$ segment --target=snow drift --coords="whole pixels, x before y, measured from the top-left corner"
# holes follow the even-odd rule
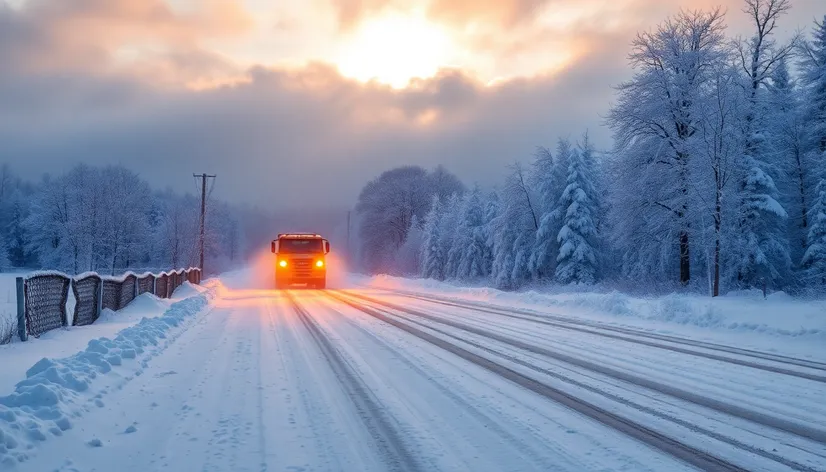
[[[142,373],[147,361],[165,348],[167,340],[194,316],[205,308],[213,297],[213,292],[189,289],[186,294],[192,296],[172,304],[161,317],[144,318],[136,324],[122,330],[112,339],[104,337],[91,340],[85,350],[68,357],[60,359],[43,358],[26,372],[26,379],[18,383],[13,393],[0,398],[0,462],[5,468],[28,459],[30,452],[39,443],[53,436],[60,436],[73,425],[73,419],[80,417],[94,405],[101,406],[105,388],[93,392],[92,387],[96,380],[116,370],[126,380]]]
[[[709,329],[767,334],[772,336],[826,338],[826,301],[795,299],[781,292],[771,294],[765,300],[759,290],[735,292],[719,298],[687,294],[674,294],[647,298],[630,296],[616,291],[604,293],[591,292],[543,293],[535,291],[507,292],[491,288],[459,286],[449,283],[423,279],[411,280],[382,275],[364,279],[360,282],[374,288],[413,290],[442,295],[457,296],[478,301],[502,304],[546,311],[550,308],[565,308],[565,314],[570,316],[609,317],[630,322],[647,321]]]

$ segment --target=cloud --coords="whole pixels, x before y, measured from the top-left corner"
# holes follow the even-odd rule
[[[485,22],[498,24],[508,27],[512,27],[522,22],[531,22],[537,18],[542,8],[550,2],[550,0],[433,0],[430,5],[428,11],[434,18],[443,19],[455,24],[465,25],[475,22]]]
[[[157,186],[191,189],[191,172],[207,172],[219,174],[218,195],[231,200],[252,202],[276,208],[335,206],[352,202],[363,184],[387,168],[410,163],[430,167],[443,163],[467,180],[496,185],[507,162],[529,159],[536,145],[551,145],[558,135],[578,136],[596,119],[611,91],[607,87],[596,93],[589,88],[590,67],[606,63],[599,61],[573,69],[569,79],[549,77],[513,81],[491,88],[453,69],[403,90],[343,79],[331,65],[313,64],[298,70],[255,68],[247,72],[247,82],[198,92],[157,88],[139,80],[122,77],[95,78],[79,75],[30,82],[12,81],[0,82],[0,102],[7,103],[18,95],[18,106],[0,111],[0,160],[11,160],[24,175],[35,177],[45,169],[58,172],[80,161],[96,164],[121,163],[139,172]],[[606,135],[594,130],[604,144]]]
[[[199,68],[212,73],[217,69],[225,71],[231,67],[228,59],[223,58],[201,46],[204,41],[239,35],[251,27],[252,19],[234,0],[209,0],[198,3],[198,9],[184,12],[175,11],[163,0],[29,0],[18,9],[13,9],[0,2],[0,59],[14,64],[17,72],[25,71],[38,73],[73,70],[111,71],[114,67],[135,71],[146,65],[148,69],[161,67],[170,70],[179,66],[183,75],[190,73],[195,61],[200,61]]]
[[[403,0],[329,0],[336,12],[340,26],[344,29],[349,29],[365,18],[391,9],[404,10],[423,9],[430,18],[460,26],[481,22],[505,26],[514,26],[519,23],[532,21],[544,6],[552,2],[549,0],[433,0],[425,1]]]
[[[514,14],[501,16],[524,23],[493,41],[480,35],[475,47],[502,70],[520,70],[511,79],[487,86],[469,69],[443,69],[434,78],[417,80],[408,88],[399,90],[375,83],[365,84],[339,76],[335,67],[318,60],[299,67],[243,66],[208,46],[213,39],[243,35],[245,13],[229,2],[201,3],[197,10],[175,10],[158,0],[31,0],[22,9],[9,9],[0,1],[0,127],[0,158],[31,179],[46,171],[58,173],[79,162],[95,164],[119,163],[138,171],[154,185],[194,191],[192,172],[218,173],[217,196],[279,209],[349,205],[365,182],[391,167],[414,164],[430,167],[444,163],[468,183],[499,184],[508,162],[529,160],[536,145],[552,146],[558,137],[578,138],[587,128],[599,146],[610,146],[608,131],[600,125],[613,97],[612,87],[630,74],[626,64],[629,40],[638,29],[653,27],[670,12],[650,13],[648,0],[626,0],[624,16],[603,9],[600,17],[587,8],[567,13],[567,22],[552,23],[563,16],[562,2],[548,3],[539,19],[524,16],[528,3],[508,2]],[[563,67],[550,73],[537,66],[562,47],[567,54]],[[352,3],[356,16],[386,7],[390,0]],[[488,18],[485,9],[507,8],[494,2],[480,2],[475,18]],[[467,5],[457,3],[444,12],[459,11]],[[221,7],[239,14],[224,19]]]

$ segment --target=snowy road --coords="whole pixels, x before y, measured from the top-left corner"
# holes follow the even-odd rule
[[[547,316],[530,312],[381,290],[281,291],[227,289],[141,368],[139,374],[109,383],[97,395],[97,408],[87,410],[63,435],[42,442],[28,460],[14,467],[24,471],[393,471],[776,470],[826,471],[826,365],[818,362]]]

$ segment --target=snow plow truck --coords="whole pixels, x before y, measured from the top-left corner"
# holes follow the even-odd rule
[[[275,275],[274,280],[276,289],[283,289],[293,285],[304,285],[308,288],[326,289],[327,262],[326,256],[330,251],[330,242],[318,234],[310,233],[288,233],[278,235],[278,239],[272,241],[271,251],[275,256]]]

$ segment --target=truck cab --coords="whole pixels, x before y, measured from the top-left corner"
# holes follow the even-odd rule
[[[326,288],[327,261],[326,255],[330,252],[330,242],[318,234],[310,233],[289,233],[278,235],[278,239],[272,241],[271,251],[275,256],[274,260],[275,268],[275,289],[283,289],[296,284],[306,285],[306,287],[322,289]]]

